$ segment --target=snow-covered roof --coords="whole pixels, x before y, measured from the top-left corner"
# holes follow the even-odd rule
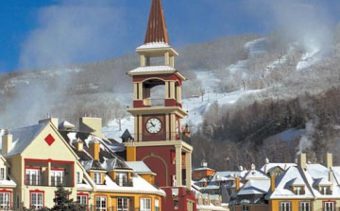
[[[202,190],[211,190],[220,189],[220,186],[214,185],[209,185],[205,187],[201,187]]]
[[[9,131],[13,135],[13,139],[12,146],[7,155],[8,156],[13,156],[22,153],[26,148],[40,133],[43,129],[47,126],[48,122],[41,122],[41,123],[31,126],[15,129]]]
[[[127,166],[131,168],[135,173],[140,174],[154,174],[148,166],[142,161],[129,161],[131,162],[126,162]]]
[[[266,163],[261,169],[261,171],[265,173],[266,174],[273,169],[277,167],[281,168],[282,170],[286,170],[290,167],[292,166],[296,166],[298,164],[292,163]]]
[[[275,189],[273,193],[271,193],[270,197],[271,199],[284,198],[313,198],[314,194],[311,189],[309,185],[307,184],[308,178],[304,178],[304,173],[302,169],[298,167],[290,167],[287,171],[277,178],[276,182],[277,184]],[[300,186],[302,182],[305,186],[304,187],[304,194],[299,195],[295,194],[292,190],[292,184],[296,181]]]
[[[168,66],[146,66],[142,67],[139,67],[130,71],[129,70],[129,74],[134,75],[150,73],[161,73],[159,72],[166,73],[173,73],[177,71],[174,67]]]
[[[238,195],[251,195],[256,194],[254,195],[261,194],[265,194],[269,191],[270,185],[270,179],[266,178],[268,179],[253,179],[246,182],[237,194]]]
[[[152,49],[166,48],[170,48],[170,45],[168,43],[162,42],[150,42],[152,43],[147,43],[142,45],[137,48],[137,50]]]
[[[64,121],[59,124],[59,128],[62,129],[67,129],[65,130],[70,129],[74,129],[75,127],[75,125],[65,120],[66,121]]]
[[[241,172],[241,176],[243,179],[249,181],[247,180],[258,179],[268,179],[268,176],[263,173],[263,172],[256,170],[250,170],[245,172],[243,172],[245,171]],[[242,174],[245,173],[244,175]]]
[[[228,211],[229,209],[219,206],[216,206],[210,203],[209,205],[205,205],[197,204],[197,210],[204,211]]]
[[[235,177],[240,176],[240,172],[238,171],[217,171],[214,175],[212,179],[210,180],[213,181],[221,181],[230,180],[234,180]]]
[[[15,184],[14,180],[10,179],[10,180],[5,179],[7,180],[0,180],[0,187],[3,188],[7,188],[5,187],[10,188],[15,188],[16,186],[16,182]]]
[[[199,167],[201,168],[197,168],[193,169],[193,171],[197,171],[208,170],[213,170],[213,171],[215,170],[208,167]]]
[[[165,196],[165,192],[155,187],[149,183],[141,177],[137,175],[133,177],[132,178],[132,182],[133,186],[131,187],[127,187],[119,186],[107,175],[106,174],[105,180],[105,184],[101,185],[96,185],[96,190],[100,191],[111,192],[132,193],[156,194],[158,195]]]

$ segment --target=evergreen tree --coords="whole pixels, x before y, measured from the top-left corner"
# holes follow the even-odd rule
[[[71,191],[65,190],[63,186],[58,186],[57,192],[56,190],[55,193],[55,198],[52,200],[55,202],[55,206],[50,210],[54,211],[79,211],[84,210],[84,207],[73,201],[73,199],[70,199]]]

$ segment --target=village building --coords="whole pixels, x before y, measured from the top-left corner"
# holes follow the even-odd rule
[[[298,157],[297,163],[271,163],[267,161],[260,171],[268,176],[268,179],[252,178],[249,180],[238,190],[235,198],[231,200],[230,209],[234,211],[335,211],[340,209],[340,189],[339,191],[340,183],[340,167],[333,166],[333,159],[332,154],[327,153],[324,160],[324,165],[317,163],[308,163],[306,154],[302,153]]]
[[[79,120],[80,129],[76,129],[72,124],[65,122],[58,125],[58,119],[52,118],[42,120],[36,125],[10,130],[2,136],[2,153],[0,165],[0,196],[1,208],[20,210],[27,208],[40,209],[44,207],[53,207],[57,186],[61,185],[72,192],[70,197],[84,205],[90,210],[129,210],[133,209],[144,210],[162,210],[162,199],[165,195],[165,192],[155,187],[150,179],[155,175],[142,162],[129,165],[114,152],[124,150],[124,146],[101,135],[101,119],[97,118],[84,117]]]

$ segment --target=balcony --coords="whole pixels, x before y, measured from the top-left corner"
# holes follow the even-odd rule
[[[51,186],[55,187],[58,186],[63,186],[63,187],[67,186],[67,184],[64,178],[63,177],[53,176],[51,178]]]
[[[25,185],[36,186],[45,186],[46,183],[47,185],[46,181],[44,181],[42,177],[40,176],[42,175],[26,175],[25,180]]]
[[[74,187],[74,163],[71,161],[55,161],[47,160],[29,159],[25,159],[25,176],[24,181],[25,185],[34,186],[46,186],[55,187],[59,185],[66,187]]]

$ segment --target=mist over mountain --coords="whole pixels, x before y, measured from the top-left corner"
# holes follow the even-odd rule
[[[309,159],[319,159],[318,153],[325,151],[337,152],[340,135],[340,108],[337,104],[340,100],[339,94],[340,86],[340,31],[338,26],[327,31],[330,35],[326,42],[318,42],[319,35],[302,40],[279,31],[266,36],[252,35],[238,35],[225,37],[207,42],[187,46],[178,50],[181,56],[177,58],[176,68],[189,78],[184,85],[184,106],[189,112],[189,116],[185,121],[190,127],[193,133],[191,141],[195,148],[194,162],[197,166],[201,159],[205,159],[218,169],[235,168],[239,165],[261,164],[267,156],[272,160],[293,162],[297,152],[307,151],[314,156]],[[126,129],[132,129],[131,118],[126,111],[132,100],[132,81],[126,73],[139,65],[138,57],[133,54],[122,57],[86,64],[53,67],[40,70],[13,72],[0,75],[0,128],[18,127],[36,123],[40,119],[50,115],[76,123],[81,116],[95,116],[103,118],[108,134],[116,138]],[[340,159],[335,155],[336,162]]]
[[[335,152],[338,148],[340,117],[339,99],[340,71],[340,27],[335,24],[328,15],[327,11],[314,4],[308,4],[302,1],[255,1],[249,1],[247,10],[260,20],[267,20],[268,25],[275,25],[276,31],[267,35],[250,34],[229,36],[203,43],[198,43],[177,49],[180,54],[176,61],[176,68],[189,78],[184,85],[184,106],[189,112],[189,117],[185,121],[191,128],[193,135],[191,140],[195,148],[194,163],[198,165],[201,159],[205,159],[217,168],[235,168],[239,165],[262,164],[265,157],[279,161],[294,161],[296,153],[307,151],[312,155],[310,159],[317,160],[321,152],[328,151]],[[41,19],[40,28],[30,35],[24,45],[21,57],[22,68],[33,64],[38,67],[52,65],[48,68],[0,74],[0,127],[5,128],[17,127],[35,123],[40,119],[50,115],[76,123],[80,116],[95,116],[103,118],[107,134],[117,139],[124,129],[132,130],[132,120],[126,110],[131,103],[132,83],[126,72],[140,65],[136,54],[85,64],[63,65],[75,60],[84,52],[91,56],[90,50],[99,51],[91,41],[91,37],[100,37],[102,30],[113,24],[125,25],[119,21],[119,12],[112,7],[105,9],[107,5],[96,4],[92,11],[85,6],[76,8],[86,17],[93,17],[89,25],[83,16],[73,16],[73,6],[66,3],[59,6],[46,8],[40,15]],[[58,43],[49,35],[73,29],[74,36],[65,33]],[[76,18],[75,22],[81,22],[82,30],[75,30],[68,22],[68,17]],[[105,36],[100,41],[100,49],[106,51],[110,50],[106,43],[112,38]],[[70,42],[64,46],[60,45],[65,38]],[[117,36],[124,36],[113,30]]]

